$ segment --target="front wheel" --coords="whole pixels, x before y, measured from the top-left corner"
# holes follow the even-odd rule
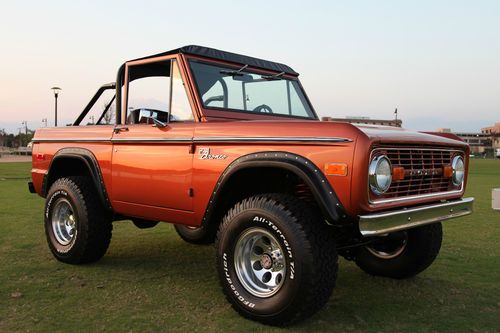
[[[216,242],[217,256],[216,262],[221,285],[226,297],[240,314],[250,319],[273,325],[285,325],[310,316],[322,308],[329,298],[334,287],[337,273],[337,255],[332,232],[318,215],[301,201],[293,197],[279,194],[268,194],[248,198],[235,205],[225,216],[218,233]]]
[[[442,228],[441,223],[435,223],[391,234],[373,241],[370,245],[360,248],[355,261],[358,266],[368,274],[400,279],[411,277],[416,275],[423,271],[431,265],[437,256],[441,247],[442,239]]]

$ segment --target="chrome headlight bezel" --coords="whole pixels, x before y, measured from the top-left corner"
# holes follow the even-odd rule
[[[392,165],[389,159],[386,155],[378,155],[373,158],[370,163],[369,168],[369,182],[370,190],[376,195],[381,195],[385,193],[389,189],[392,182]],[[384,168],[389,171],[389,173],[385,172],[383,175],[381,168]]]
[[[453,185],[457,186],[461,186],[463,184],[465,176],[465,162],[463,157],[459,155],[456,155],[452,160],[451,167],[452,165],[452,181]]]

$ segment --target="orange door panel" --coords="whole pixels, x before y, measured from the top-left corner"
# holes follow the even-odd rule
[[[124,212],[134,216],[149,217],[141,208],[154,207],[171,211],[174,217],[168,222],[175,222],[177,214],[172,211],[184,211],[188,212],[192,211],[192,199],[190,190],[192,181],[192,162],[193,156],[190,152],[193,133],[193,123],[172,123],[163,129],[146,124],[124,125],[122,129],[113,134],[112,177],[113,201]]]

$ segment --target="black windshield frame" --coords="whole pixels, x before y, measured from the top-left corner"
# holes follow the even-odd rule
[[[280,79],[288,82],[292,82],[296,83],[301,95],[299,97],[303,103],[307,108],[306,112],[311,114],[307,116],[301,116],[289,114],[277,113],[265,113],[255,112],[251,110],[245,110],[226,107],[213,107],[204,104],[202,95],[201,94],[201,90],[198,84],[195,70],[190,66],[194,63],[196,63],[213,66],[224,70],[237,71],[241,69],[242,65],[234,65],[224,64],[207,60],[203,60],[195,58],[188,58],[187,61],[189,70],[193,80],[192,80],[196,90],[196,94],[200,102],[200,106],[204,109],[214,111],[220,111],[225,112],[225,111],[248,115],[259,115],[269,117],[275,117],[304,120],[319,120],[318,116],[303,87],[299,79],[289,75]],[[246,68],[240,73],[244,74],[248,74],[263,75],[261,76],[279,74],[281,73],[269,73],[269,71],[257,68],[256,69],[250,68]]]

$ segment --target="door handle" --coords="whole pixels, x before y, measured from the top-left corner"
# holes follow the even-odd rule
[[[125,126],[118,126],[114,128],[114,133],[117,133],[129,131],[129,128]]]

